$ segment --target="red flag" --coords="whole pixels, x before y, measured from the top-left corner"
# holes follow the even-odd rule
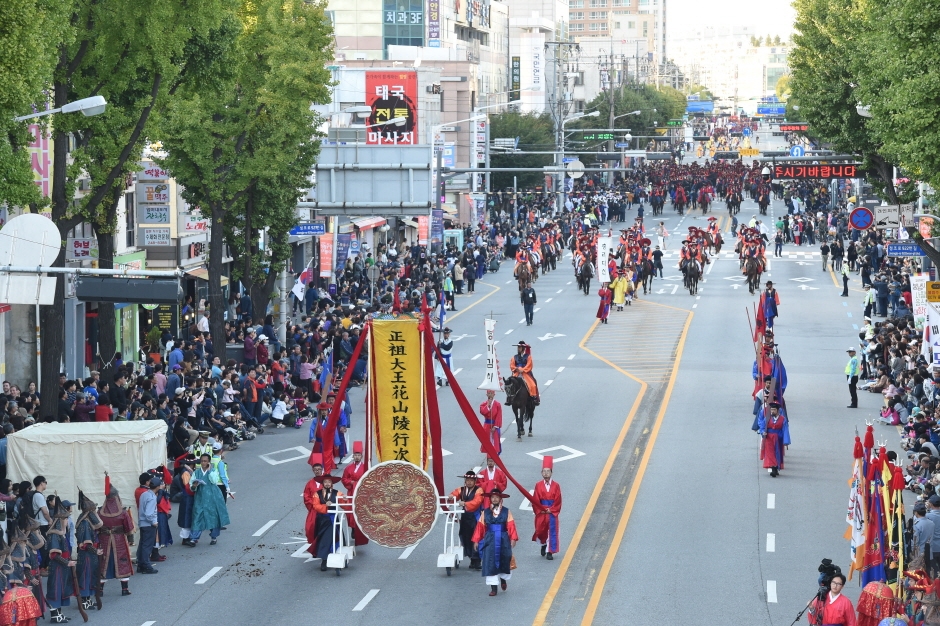
[[[106,497],[110,495],[111,488],[111,484],[109,475],[108,475],[106,471],[104,492]]]

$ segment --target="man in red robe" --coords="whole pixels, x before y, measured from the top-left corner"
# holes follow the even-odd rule
[[[541,474],[543,479],[536,484],[534,491],[534,497],[546,508],[537,512],[535,518],[535,532],[532,540],[541,543],[541,554],[549,560],[553,560],[553,554],[560,550],[558,517],[562,506],[562,497],[560,485],[552,479],[553,469],[553,456],[544,456]]]
[[[481,404],[479,410],[484,419],[484,428],[487,433],[487,437],[499,456],[502,452],[501,443],[502,413],[501,404],[495,400],[495,390],[487,390],[486,394],[487,400]],[[486,453],[486,450],[481,446],[481,452]]]
[[[612,292],[608,287],[608,283],[604,282],[602,285],[598,293],[600,300],[599,306],[596,317],[604,324],[608,323],[608,318],[610,307],[612,300]]]
[[[502,492],[506,491],[508,484],[508,480],[505,474],[500,468],[496,467],[494,460],[488,456],[486,460],[486,466],[480,471],[480,485],[484,492],[492,492],[495,488]]]
[[[363,455],[363,441],[353,441],[353,461],[344,470],[341,481],[345,489],[347,494],[351,499],[354,494],[355,489],[359,481],[368,469],[367,465],[362,461]],[[349,525],[353,532],[353,536],[355,541],[355,545],[365,545],[369,541],[361,531],[356,524],[355,517],[351,512],[347,516]]]
[[[761,455],[763,462],[763,467],[767,469],[772,477],[776,477],[784,467],[784,460],[786,440],[784,431],[786,418],[780,412],[780,404],[776,402],[770,402],[770,413],[759,426],[759,432],[762,436]]]
[[[129,512],[124,509],[117,489],[106,482],[106,498],[105,503],[98,513],[104,525],[98,530],[100,547],[102,553],[99,559],[102,589],[106,580],[116,578],[120,580],[122,588],[122,595],[131,595],[128,587],[129,577],[135,573],[131,557],[128,537],[132,538],[135,531],[135,525]]]
[[[305,523],[305,535],[309,544],[307,551],[314,556],[316,555],[316,548],[315,525],[317,511],[314,508],[314,503],[318,501],[316,495],[318,491],[322,488],[321,478],[323,474],[322,454],[318,452],[314,452],[309,456],[308,463],[312,466],[314,475],[305,486],[303,494],[303,501],[308,511],[308,513]]]
[[[815,598],[809,602],[809,613],[811,622],[828,625],[857,626],[855,611],[850,600],[841,593],[846,581],[845,576],[841,574],[834,575],[830,583],[830,590],[824,599]]]

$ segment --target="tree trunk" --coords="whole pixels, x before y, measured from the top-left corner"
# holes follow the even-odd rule
[[[59,276],[56,280],[55,298],[53,304],[40,307],[40,345],[41,349],[40,372],[40,394],[41,406],[53,411],[53,416],[58,406],[59,375],[64,349],[64,292],[65,276]],[[52,218],[58,227],[61,239],[65,241],[72,226],[66,223],[66,214],[69,204],[66,193],[68,138],[62,131],[56,131],[53,136],[53,163],[51,200]],[[53,98],[55,107],[62,107],[69,101],[69,87],[64,83],[57,81],[54,85]],[[65,267],[65,251],[63,247],[52,266],[57,267]],[[71,376],[80,378],[83,372],[67,372]],[[59,62],[60,66],[67,61],[63,55]]]
[[[114,361],[114,356],[117,350],[116,331],[116,315],[113,303],[105,302],[98,302],[98,324],[99,328],[98,351],[98,364],[101,380],[110,382],[113,378],[115,368]],[[100,269],[113,269],[115,245],[113,233],[105,232],[108,227],[91,222],[97,239],[99,256],[98,263]],[[123,355],[126,361],[128,355]]]
[[[211,217],[210,228],[210,239],[208,268],[209,272],[209,293],[208,298],[210,327],[213,344],[214,355],[220,358],[222,363],[226,363],[226,349],[225,322],[224,317],[226,308],[221,286],[222,266],[224,247],[224,237],[223,224],[225,213],[225,206],[219,202],[212,202],[210,212]]]

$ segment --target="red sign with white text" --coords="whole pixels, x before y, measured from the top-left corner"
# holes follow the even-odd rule
[[[418,88],[417,73],[413,71],[366,71],[366,102],[372,110],[367,122],[367,145],[413,145],[418,143]],[[399,118],[403,121],[387,125],[382,123]]]
[[[319,237],[320,269],[320,277],[330,277],[332,272],[333,250],[334,241],[333,240],[334,234],[328,233]]]

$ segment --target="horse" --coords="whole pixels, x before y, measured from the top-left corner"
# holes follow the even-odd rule
[[[705,238],[709,251],[714,254],[718,254],[720,253],[723,242],[720,232],[716,232],[713,237],[712,233],[706,233]]]
[[[730,194],[729,194],[726,200],[726,205],[728,209],[730,215],[735,215],[740,211],[741,205],[742,200],[740,192],[736,191]]]
[[[531,280],[532,273],[530,269],[530,263],[528,261],[519,265],[516,276],[518,280],[518,284],[520,293],[525,288],[527,283]]]
[[[674,208],[680,216],[684,214],[684,210],[687,204],[687,200],[684,199],[684,197],[677,197],[677,198],[673,200],[673,206]]]
[[[576,275],[579,289],[583,290],[584,294],[588,295],[590,291],[590,285],[591,279],[595,274],[594,265],[589,261],[585,261],[578,270]]]
[[[750,294],[753,295],[755,292],[760,290],[760,283],[762,271],[762,265],[759,259],[752,257],[746,259],[744,265],[745,273],[747,277],[747,282]]]
[[[702,268],[698,262],[699,261],[687,260],[684,268],[685,280],[684,278],[685,287],[689,289],[690,295],[694,295],[697,294],[699,281],[702,275]]]
[[[650,199],[653,215],[661,215],[663,208],[665,200],[663,196],[659,194],[654,194]]]
[[[761,193],[758,200],[759,211],[761,215],[767,215],[767,210],[769,203],[769,199],[767,193]]]
[[[707,213],[710,203],[709,194],[703,189],[699,191],[698,198],[698,205],[701,210],[703,214]]]
[[[638,282],[642,282],[644,295],[651,292],[652,290],[653,279],[656,271],[652,261],[648,259],[640,261],[638,269]]]
[[[556,263],[555,259],[556,255],[556,249],[554,246],[547,243],[542,244],[542,260],[541,265],[542,275],[555,268]]]
[[[504,379],[504,384],[506,395],[506,405],[511,406],[514,414],[517,427],[517,440],[521,440],[525,432],[525,421],[529,422],[528,436],[532,438],[532,424],[534,416],[535,406],[535,399],[530,396],[527,385],[521,377],[512,376]]]

